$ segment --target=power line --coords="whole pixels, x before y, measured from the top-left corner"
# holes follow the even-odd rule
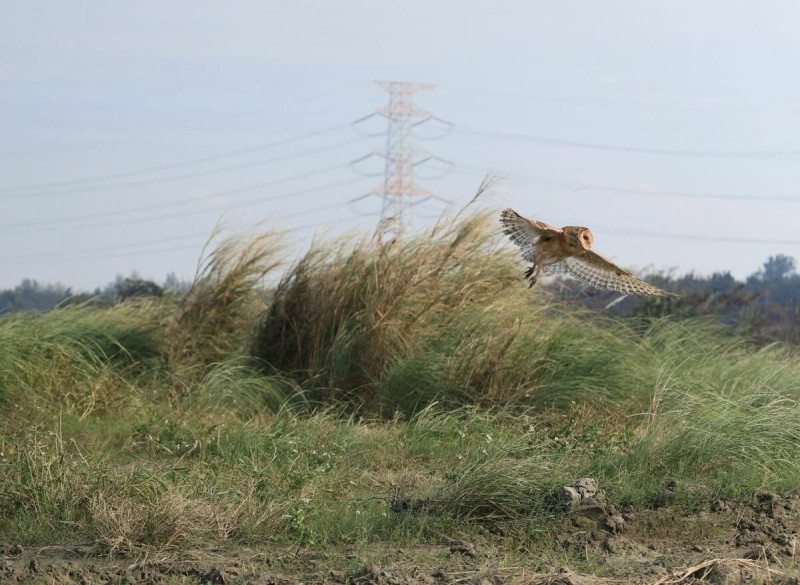
[[[119,245],[109,246],[103,246],[102,250],[122,250],[130,248],[138,248],[142,246],[152,245],[197,238],[203,236],[208,237],[209,232],[203,231],[166,238],[128,243]],[[0,262],[18,262],[32,260],[56,259],[70,257],[75,255],[90,254],[98,252],[99,248],[92,248],[90,249],[80,249],[70,253],[61,253],[39,254],[28,255],[12,257],[0,257]]]
[[[710,242],[715,243],[729,243],[761,245],[765,244],[774,245],[800,245],[800,240],[768,238],[752,238],[695,234],[685,234],[628,228],[592,223],[590,229],[605,230],[603,236],[622,236],[639,238]],[[550,218],[557,222],[560,218]]]
[[[74,259],[79,260],[122,257],[183,250],[197,249],[198,244],[187,245],[154,249],[138,250],[134,252],[125,253],[97,254],[100,249],[95,248],[78,250],[70,253],[63,253],[41,254],[12,257],[0,257],[0,263],[39,262]],[[135,242],[113,246],[104,246],[101,250],[122,250],[170,242],[202,237],[207,241],[210,235],[210,231],[203,231],[173,237]],[[277,221],[330,210],[346,206],[346,202],[339,202],[330,205],[316,208],[311,210],[287,214],[275,219]],[[284,232],[296,231],[327,224],[335,224],[354,220],[350,217],[328,221],[324,224],[314,223],[306,224],[285,230],[278,230],[278,232]],[[261,224],[254,224],[244,229],[251,229]]]
[[[131,256],[135,256],[155,254],[161,254],[175,251],[190,250],[196,250],[198,246],[196,245],[186,245],[182,246],[170,247],[145,250],[123,253],[103,254],[99,254],[91,256],[75,256],[58,258],[58,260],[66,260],[70,259],[79,260],[91,260],[109,258],[117,258]],[[45,259],[49,261],[53,259]]]
[[[59,225],[101,218],[123,216],[129,214],[181,206],[224,196],[237,194],[256,190],[320,174],[347,167],[347,163],[299,174],[258,184],[170,202],[143,206],[108,212],[87,214],[49,220],[39,220],[27,222],[21,222],[6,224],[0,224],[0,230]],[[174,215],[158,217],[174,217],[194,214],[197,212],[187,212]],[[261,201],[265,201],[287,197],[285,195],[268,198],[262,198]],[[108,225],[125,225],[126,221],[121,224],[105,224]],[[306,192],[302,189],[299,193]]]
[[[794,102],[790,100],[778,101],[742,101],[713,99],[705,98],[701,96],[675,96],[679,99],[652,101],[647,104],[648,97],[638,98],[631,101],[625,101],[619,97],[588,97],[558,96],[505,91],[471,91],[459,90],[458,95],[470,95],[482,97],[497,97],[530,101],[560,106],[597,107],[609,109],[620,108],[626,109],[634,108],[648,111],[653,110],[661,111],[665,109],[680,110],[710,110],[717,114],[722,110],[728,110],[738,112],[759,112],[770,110]]]
[[[608,230],[611,235],[620,235],[644,238],[692,241],[717,242],[724,243],[786,245],[800,245],[800,240],[761,238],[741,238],[725,236],[709,236],[694,234],[682,234],[662,232],[657,232],[615,227],[596,224],[592,227]]]
[[[613,192],[625,194],[696,199],[726,200],[735,201],[754,201],[795,202],[800,203],[800,196],[764,195],[742,195],[718,193],[709,193],[689,192],[655,189],[631,188],[597,183],[577,181],[566,179],[515,173],[508,174],[510,179],[516,179],[523,182],[548,183],[570,187],[580,190],[592,190]],[[485,176],[486,171],[477,166],[465,165],[456,165],[456,173],[473,176]]]
[[[222,130],[236,129],[245,126],[252,129],[277,120],[286,120],[287,110],[285,106],[278,106],[265,111],[262,107],[258,112],[237,112],[212,121],[211,128],[201,131],[201,135]],[[346,85],[336,89],[300,97],[292,96],[291,105],[295,106],[318,100],[329,100],[334,97],[351,92],[356,89],[361,89],[371,85],[370,81]],[[279,119],[272,116],[263,119],[263,114],[273,114],[280,113]],[[329,111],[315,108],[312,114],[316,115]],[[233,125],[229,124],[218,126],[219,123],[233,122]],[[169,129],[165,131],[174,133],[175,129]]]
[[[168,214],[161,214],[120,221],[76,225],[75,228],[100,228],[162,221],[175,218],[181,218],[206,214],[212,212],[225,211],[235,208],[256,205],[271,201],[290,198],[315,192],[323,191],[360,182],[364,178],[357,178],[304,189],[271,197],[261,197],[242,202],[191,211],[185,211]],[[299,212],[306,213],[324,208],[316,208],[315,210]]]
[[[603,236],[621,236],[654,239],[662,239],[719,243],[755,244],[758,245],[766,244],[773,245],[800,245],[800,240],[788,239],[766,238],[750,238],[726,236],[721,236],[697,234],[686,234],[629,228],[592,223],[591,229],[599,229],[606,230]],[[559,218],[554,218],[556,222]]]
[[[146,240],[138,242],[131,242],[127,244],[120,244],[112,246],[104,246],[101,248],[85,248],[66,253],[38,254],[30,254],[26,256],[7,256],[4,258],[0,258],[0,262],[13,262],[27,260],[36,260],[50,258],[62,258],[79,254],[93,254],[102,250],[125,250],[129,248],[139,248],[143,246],[152,246],[158,244],[165,244],[171,242],[179,242],[183,240],[190,240],[204,236],[208,238],[208,231],[204,231],[165,238],[159,238],[155,240]]]
[[[235,157],[240,155],[258,151],[344,129],[349,128],[350,124],[344,124],[321,129],[292,137],[260,144],[255,146],[175,163],[143,168],[132,171],[87,177],[71,180],[12,187],[0,188],[0,193],[4,193],[60,187],[128,177],[199,164],[212,161]]]
[[[317,153],[333,150],[362,141],[362,138],[356,138],[331,145],[297,152],[261,160],[215,169],[190,173],[169,177],[128,182],[58,191],[54,192],[50,191],[4,195],[0,196],[0,199],[13,199],[50,196],[112,190],[130,187],[173,182],[193,178],[212,175],[259,166]]]
[[[800,156],[799,150],[753,151],[716,151],[677,149],[669,149],[614,145],[610,144],[586,142],[545,137],[504,130],[469,126],[455,126],[454,131],[466,134],[486,136],[537,143],[549,146],[641,154],[673,156],[700,157],[735,159],[761,159],[794,158]]]
[[[765,239],[704,236],[692,234],[680,234],[639,230],[596,224],[592,227],[608,230],[610,235],[654,239],[666,239],[690,241],[719,242],[723,243],[800,245],[800,240]],[[86,249],[66,254],[50,254],[0,258],[0,263],[37,262],[43,262],[55,260],[83,260],[124,257],[196,249],[199,244],[142,250],[126,253],[94,254],[99,250],[93,249]],[[106,250],[134,248],[201,236],[208,237],[209,232],[199,232],[175,237],[132,243],[102,248]],[[317,212],[326,211],[344,206],[347,202],[341,202],[311,210],[288,214],[275,219],[281,220]],[[317,227],[322,224],[305,224],[285,231],[296,231],[313,227]],[[335,224],[347,221],[352,221],[352,218],[342,218],[337,220],[328,221],[327,224]]]

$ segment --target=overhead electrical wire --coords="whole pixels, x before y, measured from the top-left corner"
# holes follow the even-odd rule
[[[193,249],[197,250],[201,243],[163,248],[138,250],[134,252],[112,253],[104,253],[108,250],[123,250],[131,248],[138,248],[176,241],[199,238],[204,238],[207,242],[210,235],[210,231],[203,231],[173,237],[127,243],[114,246],[106,246],[102,248],[82,249],[66,253],[36,254],[12,257],[0,257],[0,264],[27,262],[39,262],[56,260],[75,259],[81,260],[86,259],[112,258]],[[332,204],[305,211],[287,214],[273,219],[277,221],[332,210],[338,208],[346,207],[346,202],[338,202]],[[276,230],[280,232],[292,232],[310,228],[336,224],[348,221],[352,222],[355,218],[347,217],[335,220],[306,224],[283,230]],[[250,230],[264,222],[249,227]]]
[[[204,236],[208,237],[209,231],[202,231],[165,238],[155,239],[102,247],[103,251],[110,250],[118,250],[165,243],[198,238]],[[85,248],[66,253],[34,254],[11,257],[0,257],[0,262],[10,262],[56,258],[89,253],[94,254],[102,250],[100,248]]]
[[[11,230],[34,227],[67,224],[95,219],[121,216],[160,209],[164,209],[192,204],[225,196],[248,192],[296,180],[326,173],[339,169],[347,167],[349,164],[341,164],[330,167],[244,187],[168,202],[128,208],[120,210],[63,217],[56,219],[0,224],[0,234],[4,230]],[[273,198],[267,198],[263,201],[271,200]],[[281,199],[282,195],[274,198]],[[190,216],[193,212],[186,212]]]
[[[0,193],[6,193],[53,188],[134,176],[194,165],[238,156],[267,149],[348,128],[351,124],[343,124],[325,128],[288,138],[264,143],[250,147],[221,153],[214,155],[187,160],[179,162],[137,169],[131,171],[86,177],[78,179],[11,187],[0,188]]]
[[[212,212],[225,211],[229,209],[254,205],[277,200],[290,198],[306,194],[354,184],[364,180],[358,176],[357,178],[299,190],[274,196],[256,198],[250,200],[196,210],[154,215],[119,221],[96,223],[80,224],[74,227],[79,228],[101,228],[122,225],[133,225],[142,223],[155,222],[176,218],[182,218],[206,214]],[[50,229],[51,225],[45,225],[37,224],[37,226],[27,226]]]
[[[336,149],[363,140],[359,138],[246,163],[170,176],[107,184],[96,184],[104,181],[134,177],[231,158],[349,128],[350,124],[343,124],[276,141],[205,157],[124,172],[23,186],[0,188],[0,200],[64,195],[173,182],[249,168]],[[162,221],[177,217],[181,218],[285,199],[353,184],[363,180],[358,178],[223,205],[100,223],[85,223],[100,219],[121,217],[188,205],[221,197],[253,191],[345,168],[350,165],[345,163],[253,185],[167,202],[99,213],[92,213],[54,219],[0,224],[0,232],[69,225],[79,228],[104,227]],[[468,126],[453,126],[454,131],[467,134],[530,142],[548,146],[650,155],[769,160],[800,158],[800,150],[735,151],[653,148],[561,139],[491,128]],[[734,201],[751,201],[800,202],[800,196],[767,195],[763,196],[689,192],[621,187],[590,182],[522,174],[515,174],[511,177],[526,181],[550,183],[580,189],[653,196]],[[0,262],[42,261],[71,258],[88,259],[161,253],[198,248],[196,244],[148,249],[139,248],[208,236],[207,231],[138,242],[78,250],[74,252],[0,258]],[[800,245],[800,240],[768,238],[715,237],[711,235],[658,232],[598,225],[592,227],[627,237],[749,244]],[[274,218],[278,220],[321,212],[341,207],[347,202],[312,208]],[[456,165],[457,172],[486,174],[476,166]],[[114,253],[128,248],[138,248],[131,252]],[[338,223],[352,218],[345,218],[328,223]],[[304,229],[315,225],[309,224],[294,229]]]
[[[535,143],[549,146],[651,155],[718,158],[729,159],[775,159],[796,158],[800,157],[800,150],[746,151],[699,150],[655,148],[580,141],[547,137],[506,130],[465,125],[458,125],[452,130],[463,134],[485,136]]]
[[[653,189],[633,188],[559,178],[531,175],[513,172],[506,173],[498,172],[499,176],[514,180],[518,180],[522,182],[549,183],[571,187],[577,190],[589,190],[615,192],[625,194],[680,198],[740,201],[759,201],[792,202],[800,203],[800,196],[780,195],[742,195],[718,193],[706,193]],[[472,165],[456,165],[454,172],[461,174],[475,176],[485,176],[487,171]]]
[[[790,245],[800,245],[800,239],[755,238],[749,238],[694,234],[687,234],[660,232],[647,230],[640,230],[625,228],[621,228],[605,225],[593,224],[593,228],[608,230],[609,235],[620,235],[628,237],[635,237],[653,239],[664,239],[688,241],[697,241],[726,243],[749,244]]]
[[[142,186],[174,182],[198,177],[207,176],[238,170],[255,167],[309,155],[338,149],[348,145],[363,141],[361,137],[322,147],[301,151],[260,160],[221,168],[182,174],[174,176],[105,185],[94,186],[57,191],[47,190],[49,191],[9,194],[0,194],[0,199],[17,199],[37,197],[56,196],[79,193],[85,193],[126,188],[136,186]]]
[[[469,95],[481,97],[512,99],[542,103],[556,106],[585,107],[593,107],[607,109],[622,109],[627,110],[633,108],[640,110],[661,112],[665,109],[684,111],[710,111],[716,114],[726,110],[738,113],[772,111],[777,107],[793,105],[795,100],[788,99],[780,101],[774,101],[730,99],[711,99],[701,96],[676,96],[670,99],[652,99],[652,96],[634,96],[632,101],[629,96],[590,97],[554,96],[508,91],[488,91],[458,90],[458,95]],[[438,87],[436,93],[450,91],[444,87]]]
[[[761,238],[739,238],[719,236],[657,232],[594,224],[595,229],[608,230],[607,237],[611,235],[642,238],[749,244],[761,244],[800,245],[800,240]],[[125,257],[194,249],[198,249],[199,244],[142,250],[119,253],[98,253],[100,249],[84,249],[72,253],[58,254],[32,255],[0,258],[0,263],[35,262],[70,259],[81,260]],[[197,237],[208,237],[209,232],[198,232],[170,238],[138,242],[103,248],[105,250],[134,248],[166,242]],[[285,215],[275,219],[280,220],[343,207],[345,203],[340,202],[310,210]],[[286,231],[294,231],[327,224],[339,223],[354,220],[348,217],[319,224],[308,224],[291,228]]]

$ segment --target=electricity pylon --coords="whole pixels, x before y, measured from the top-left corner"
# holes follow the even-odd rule
[[[381,218],[393,217],[401,221],[405,207],[419,204],[432,198],[441,199],[428,190],[421,187],[415,181],[414,168],[432,160],[437,160],[451,166],[450,162],[415,148],[413,142],[413,129],[432,120],[436,120],[446,125],[448,129],[453,125],[434,116],[416,105],[413,100],[414,94],[421,91],[433,89],[436,85],[428,84],[389,81],[377,81],[378,85],[389,93],[389,103],[371,114],[354,122],[354,126],[376,115],[384,116],[388,121],[388,127],[385,133],[386,141],[384,151],[377,151],[353,161],[354,164],[376,155],[384,158],[383,184],[353,201],[359,200],[373,195],[382,198]]]

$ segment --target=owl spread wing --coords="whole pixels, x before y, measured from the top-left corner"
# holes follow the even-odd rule
[[[621,268],[609,260],[591,250],[588,250],[581,254],[567,258],[557,263],[544,267],[543,271],[547,274],[565,274],[584,281],[593,286],[638,295],[661,296],[678,296],[653,286],[641,280],[629,272]]]
[[[562,230],[541,222],[526,219],[511,209],[506,209],[501,212],[501,217],[500,222],[504,229],[504,233],[508,235],[511,241],[521,248],[522,257],[529,262],[536,262],[536,251],[537,245],[542,237],[553,237],[562,233]]]

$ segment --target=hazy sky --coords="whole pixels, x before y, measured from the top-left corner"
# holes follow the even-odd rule
[[[437,128],[421,129],[418,145],[455,164],[452,173],[437,179],[444,167],[419,168],[420,182],[444,198],[467,202],[487,170],[508,176],[485,205],[513,208],[549,223],[587,225],[595,234],[595,249],[629,267],[751,274],[772,253],[800,254],[800,3],[715,1],[626,2],[520,1],[260,1],[12,2],[0,0],[0,288],[12,287],[25,277],[88,289],[134,270],[160,281],[171,270],[190,278],[206,235],[223,214],[232,226],[246,227],[259,222],[293,230],[287,238],[302,246],[320,225],[334,232],[373,225],[381,202],[374,197],[349,207],[345,202],[369,191],[382,179],[358,175],[347,163],[383,146],[381,137],[364,138],[347,125],[383,105],[388,95],[372,82],[385,79],[435,83],[438,88],[417,95],[418,105],[455,125],[449,136],[430,141]],[[440,203],[426,203],[417,211],[419,222],[441,210]],[[362,172],[382,172],[379,159],[359,164]],[[372,119],[362,129],[383,132],[386,122]]]

